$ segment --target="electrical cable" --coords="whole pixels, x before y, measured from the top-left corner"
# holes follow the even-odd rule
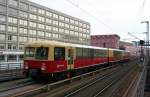
[[[104,25],[106,27],[111,31],[113,31],[111,27],[98,18],[97,17],[86,10],[82,8],[77,4],[74,3],[70,0],[66,0],[66,1],[74,6],[79,9],[83,12],[92,17],[98,21],[99,21],[99,23]]]

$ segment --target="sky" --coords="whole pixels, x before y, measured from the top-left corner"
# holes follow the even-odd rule
[[[149,21],[150,19],[150,11],[149,13],[150,7],[150,0],[29,0],[34,2],[56,10],[72,16],[86,21],[90,23],[91,25],[91,35],[113,34],[118,34],[121,38],[121,40],[125,41],[129,41],[138,40],[133,37],[134,35],[140,39],[145,39],[145,34],[142,32],[146,32],[146,23],[141,23],[141,21]],[[128,34],[128,32],[132,33],[132,36]]]

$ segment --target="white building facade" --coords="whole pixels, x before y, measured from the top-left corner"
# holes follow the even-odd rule
[[[24,43],[39,40],[53,40],[71,43],[79,44],[90,45],[90,24],[87,22],[77,18],[68,15],[57,11],[32,2],[27,0],[0,0],[0,62],[3,61],[7,61],[5,62],[12,61],[17,61],[23,58],[23,55]]]

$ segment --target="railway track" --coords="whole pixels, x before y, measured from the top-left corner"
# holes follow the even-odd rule
[[[25,86],[30,85],[34,83],[36,83],[30,79],[26,78],[22,79],[13,81],[11,81],[0,83],[0,93],[10,90],[18,88]]]
[[[116,83],[123,77],[121,76],[124,76],[126,72],[128,72],[133,68],[132,66],[130,67],[130,66],[124,69],[121,70],[121,69],[118,71],[122,70],[120,71],[122,72],[117,72],[117,70],[113,72],[115,73],[113,73],[109,74],[104,77],[97,79],[91,83],[88,84],[83,87],[80,88],[76,90],[65,95],[63,96],[66,97],[104,97],[102,96],[103,94],[103,93],[107,91],[107,89],[111,87]]]
[[[0,94],[0,97],[15,97],[16,95],[25,91],[31,90],[42,86],[42,84],[31,84],[33,85],[29,85],[17,88],[12,90],[6,91]],[[23,96],[18,96],[21,97]]]
[[[77,90],[70,93],[66,95],[65,96],[65,97],[69,97],[74,95],[80,92],[81,91],[82,91],[88,88],[98,82],[101,81],[106,78],[110,76],[115,73],[116,73],[116,70],[104,76],[98,78],[92,81],[94,82],[87,84],[84,86],[78,89]],[[119,67],[119,69],[120,69],[120,68]]]
[[[119,75],[118,77],[112,79],[112,81],[108,82],[108,84],[103,88],[100,90],[96,94],[95,93],[93,97],[103,97],[104,96],[104,97],[112,97],[113,92],[115,92],[115,91],[119,86],[118,85],[119,82],[121,82],[121,81],[124,77],[121,76],[125,76],[129,74],[131,74],[132,71],[131,71],[131,69],[134,69],[135,70],[136,67],[135,68],[128,68],[128,69],[122,72],[122,74]],[[113,89],[111,93],[109,91],[108,89],[112,88],[113,87]],[[125,74],[125,73],[129,72],[128,74]],[[115,85],[117,85],[115,86]],[[109,92],[109,93],[108,93]],[[109,93],[110,93],[110,94]],[[105,96],[104,95],[105,95]],[[115,96],[114,97],[115,97]]]
[[[6,71],[4,72],[0,71],[0,82],[10,81],[15,80],[21,79],[25,78],[25,75],[23,75],[22,70],[17,70],[19,71],[13,70],[15,71],[11,70],[8,70],[10,71]]]
[[[121,77],[124,74],[121,73],[126,72],[129,72],[127,71],[133,67],[129,66],[123,65],[121,66],[117,66],[117,68],[110,67],[108,68],[107,66],[107,70],[105,67],[103,70],[99,70],[85,74],[69,79],[67,79],[57,82],[48,84],[42,83],[44,84],[34,83],[32,85],[32,81],[31,83],[26,82],[24,86],[23,85],[11,88],[7,89],[0,89],[0,97],[47,97],[63,97],[61,96],[70,97],[80,97],[79,95],[75,95],[78,94],[82,89],[82,92],[88,88],[94,85],[95,83],[100,82],[101,82],[101,85],[95,85],[101,87],[101,89],[97,89],[97,90],[92,96],[88,95],[88,96],[86,95],[85,97],[98,97],[110,87],[117,82],[120,78],[117,77],[120,75]],[[127,67],[125,70],[120,68],[125,68],[123,67]],[[92,92],[91,90],[86,93],[88,93]],[[116,77],[114,78],[113,74]],[[117,75],[114,74],[119,74],[119,75]],[[83,95],[81,96],[83,97],[84,97]],[[120,71],[122,72],[117,72]],[[108,81],[105,80],[107,79]]]
[[[23,79],[19,80],[12,81],[6,82],[4,82],[0,84],[0,97],[10,97],[15,94],[23,91],[27,91],[27,90],[36,88],[42,85],[40,84],[38,84],[33,81],[30,79]]]
[[[58,86],[58,85],[62,83],[65,83],[67,82],[67,84],[71,84],[69,83],[73,81],[70,81],[70,79],[66,79],[66,82],[65,81],[65,80],[49,84],[44,85],[46,84],[42,83],[44,84],[32,84],[28,83],[28,82],[23,85],[11,88],[5,89],[0,90],[1,91],[0,93],[0,97],[30,97],[34,96],[35,93],[36,95],[40,93],[41,93],[40,89],[41,91],[42,89],[42,93],[50,89],[48,89],[48,86],[52,86],[54,90],[56,87],[56,89],[60,87],[62,85]],[[76,80],[81,78],[76,77],[75,80]],[[109,67],[109,68],[107,66],[107,69],[113,68],[111,67]],[[93,71],[93,73],[89,73],[91,76],[91,74],[93,75],[94,73]],[[105,69],[104,69],[101,71],[106,70],[106,67]],[[88,75],[83,75],[86,76]],[[101,76],[103,76],[102,74]]]
[[[51,91],[41,94],[34,96],[32,97],[61,97],[68,93],[68,92],[76,90],[81,87],[84,87],[84,85],[94,82],[95,80],[101,78],[102,80],[102,78],[107,76],[104,76],[108,74],[108,73],[110,74],[116,71],[115,70],[115,69],[119,69],[121,67],[119,66],[115,67],[114,69],[114,67],[108,68],[106,70],[106,68],[100,72],[95,74],[93,73],[91,73],[91,76],[84,75],[87,77],[83,78],[85,77],[82,78],[81,76],[80,80],[75,81],[73,81],[77,79],[75,79],[70,83],[66,85],[59,86],[59,87],[55,89],[51,89]]]

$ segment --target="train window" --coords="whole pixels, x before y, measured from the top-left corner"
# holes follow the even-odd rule
[[[122,56],[122,52],[120,51],[114,51],[114,56],[117,57],[121,57]]]
[[[76,50],[76,54],[77,58],[81,58],[82,56],[82,48],[77,48]]]
[[[100,50],[96,49],[95,51],[94,49],[94,57],[107,57],[107,50]]]
[[[48,59],[48,47],[40,47],[36,49],[36,59]]]
[[[55,47],[54,50],[54,59],[57,60],[65,60],[65,48],[63,47]]]
[[[90,56],[89,54],[90,58],[92,58],[94,57],[94,49],[90,49]]]
[[[83,48],[83,57],[86,58],[89,56],[89,49],[85,48]]]
[[[26,49],[25,47],[25,57],[34,57],[35,48],[31,47],[27,47]]]

